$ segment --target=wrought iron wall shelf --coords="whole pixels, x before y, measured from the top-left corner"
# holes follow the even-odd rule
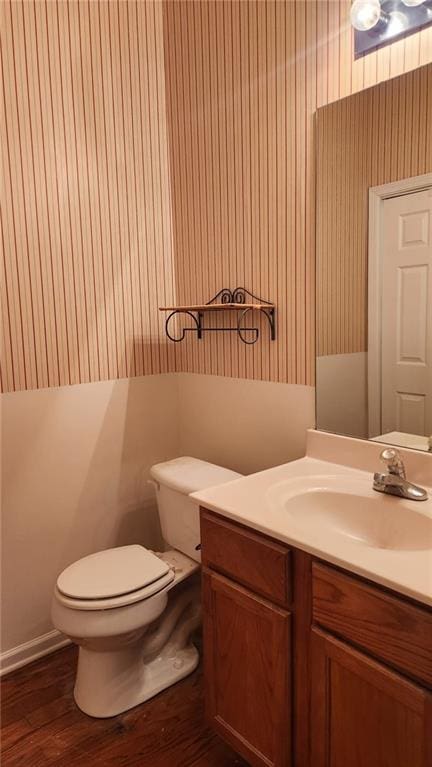
[[[268,321],[271,341],[276,339],[275,314],[276,308],[274,304],[256,296],[244,288],[238,287],[232,291],[224,288],[215,295],[210,301],[204,304],[159,307],[160,311],[170,312],[165,323],[165,330],[168,337],[171,341],[180,342],[184,340],[187,332],[195,332],[198,339],[202,339],[204,333],[211,332],[236,332],[243,343],[250,345],[255,344],[259,337],[259,328],[243,326],[243,320],[250,311],[259,311]],[[236,327],[209,327],[204,325],[204,317],[206,313],[215,312],[234,312],[238,313],[237,323]],[[170,321],[179,314],[185,314],[193,320],[193,327],[182,327],[179,337],[175,337],[170,331]],[[252,333],[252,338],[248,339],[244,333]]]

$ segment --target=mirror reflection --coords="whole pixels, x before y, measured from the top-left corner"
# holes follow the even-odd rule
[[[360,438],[366,438],[432,452],[432,66],[428,65],[318,110],[316,123],[317,139],[317,428]]]

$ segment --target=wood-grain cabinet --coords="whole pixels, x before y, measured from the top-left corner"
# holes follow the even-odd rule
[[[432,610],[377,586],[207,510],[201,508],[205,696],[207,716],[212,726],[252,767],[432,767]]]

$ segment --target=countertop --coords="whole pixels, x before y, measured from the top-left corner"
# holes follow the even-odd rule
[[[327,529],[319,535],[310,530],[306,531],[291,518],[274,500],[274,487],[289,480],[311,476],[325,476],[351,478],[357,483],[361,481],[367,495],[376,496],[372,488],[372,473],[310,457],[301,459],[212,488],[197,492],[191,496],[203,506],[220,514],[315,556],[428,605],[432,606],[432,542],[420,549],[404,549],[375,548],[339,535],[334,535]],[[428,500],[420,502],[404,501],[409,515],[411,509],[432,519],[432,491]],[[399,498],[392,496],[385,496],[387,504],[398,504]]]

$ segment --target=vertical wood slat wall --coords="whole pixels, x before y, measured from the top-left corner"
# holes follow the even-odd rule
[[[2,384],[5,391],[62,385],[169,371],[175,369],[175,350],[166,341],[158,306],[174,299],[164,64],[162,5],[154,2],[59,2],[39,0],[32,2],[4,2],[1,9],[2,115],[2,315],[3,335]]]
[[[432,29],[428,29],[354,62],[349,14],[350,0],[309,0],[300,2],[221,0],[169,0],[164,4],[165,50],[172,178],[174,247],[177,290],[182,303],[205,301],[221,288],[242,285],[277,304],[277,342],[270,342],[264,324],[261,339],[255,346],[245,346],[229,334],[209,335],[203,343],[189,339],[180,346],[179,370],[306,384],[314,384],[314,313],[315,301],[314,258],[315,242],[313,116],[316,108],[432,61]]]
[[[426,30],[353,64],[347,0],[152,2],[83,0],[3,2],[1,6],[2,126],[2,385],[5,392],[175,370],[183,370],[302,383],[314,383],[314,156],[312,115],[317,107],[432,60],[432,31]],[[207,299],[222,286],[241,284],[278,303],[278,341],[269,343],[264,324],[262,338],[255,347],[245,347],[227,333],[176,346],[167,341],[157,305],[178,301]]]
[[[432,172],[432,63],[349,98],[327,106],[317,113],[317,147],[317,356],[367,351],[368,237],[368,191],[370,187]]]

